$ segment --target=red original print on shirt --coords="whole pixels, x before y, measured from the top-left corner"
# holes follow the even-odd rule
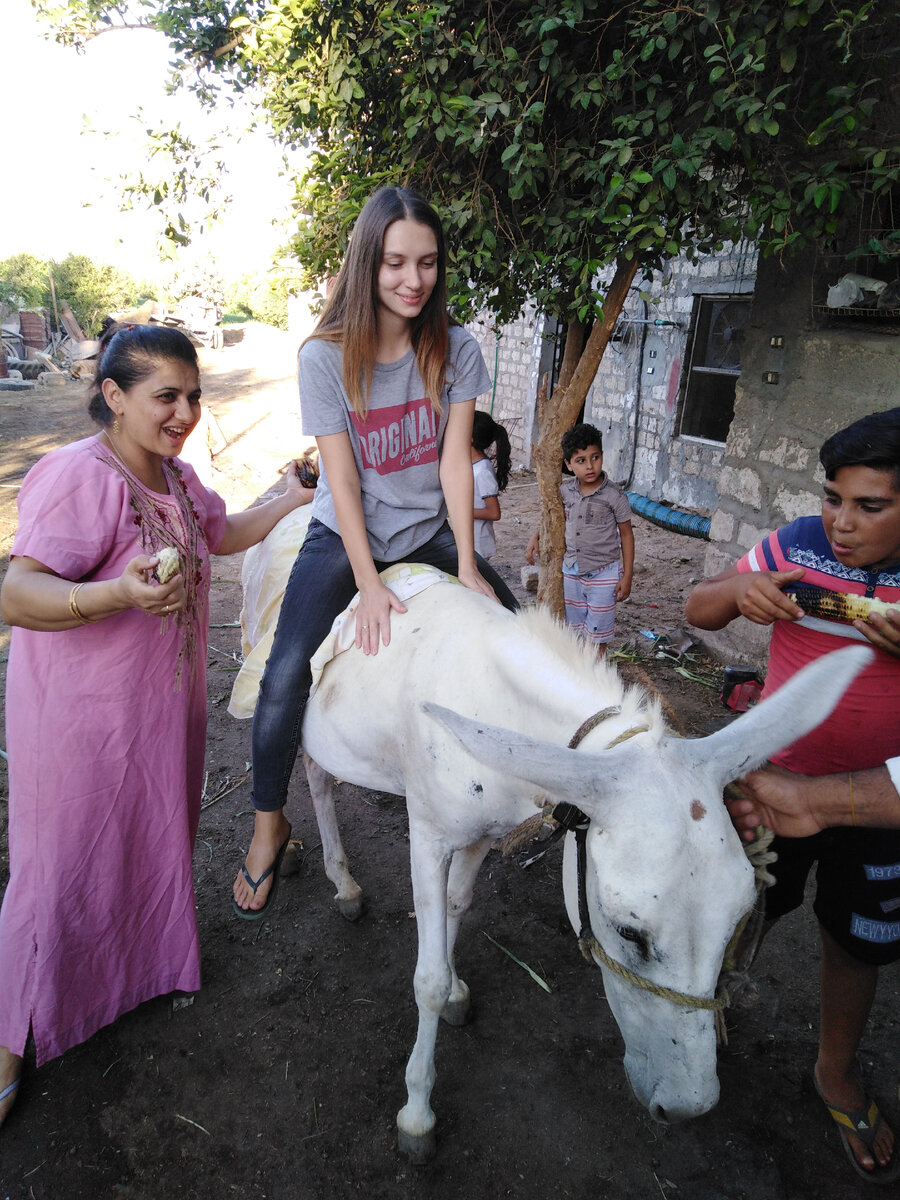
[[[421,399],[370,411],[364,419],[352,413],[352,419],[359,436],[364,467],[374,469],[381,475],[389,475],[408,467],[435,462],[438,458],[437,435],[438,431],[437,416],[429,400]]]

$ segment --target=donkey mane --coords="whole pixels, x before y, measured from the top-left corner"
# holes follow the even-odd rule
[[[515,620],[526,638],[539,646],[569,672],[573,682],[603,696],[607,706],[620,708],[625,719],[633,719],[636,724],[649,725],[654,736],[660,736],[667,731],[660,695],[639,684],[627,684],[607,657],[597,657],[595,645],[557,618],[545,606],[530,606],[515,613]]]

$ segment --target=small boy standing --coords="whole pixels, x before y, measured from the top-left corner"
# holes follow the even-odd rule
[[[631,522],[631,509],[623,489],[611,480],[603,470],[602,435],[594,425],[579,423],[563,434],[561,445],[564,461],[573,478],[563,480],[560,489],[565,515],[566,550],[563,565],[566,622],[595,643],[602,655],[613,636],[616,603],[627,599],[631,591],[634,562],[634,537]],[[525,559],[532,565],[539,556],[539,531],[529,541]]]

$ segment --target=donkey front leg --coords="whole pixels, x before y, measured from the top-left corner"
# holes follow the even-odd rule
[[[303,760],[307,775],[322,844],[325,873],[337,889],[335,897],[340,914],[350,921],[356,921],[364,910],[363,891],[351,875],[345,852],[340,838],[333,798],[333,777],[304,753]]]
[[[399,1149],[415,1163],[422,1164],[432,1157],[436,1149],[435,1117],[429,1103],[435,1079],[434,1052],[439,1019],[450,995],[451,975],[447,954],[447,888],[450,854],[435,845],[434,836],[416,829],[411,821],[410,832],[410,847],[413,894],[418,930],[418,953],[414,979],[415,996],[418,1010],[418,1025],[416,1041],[406,1068],[407,1103],[399,1112],[397,1118]]]

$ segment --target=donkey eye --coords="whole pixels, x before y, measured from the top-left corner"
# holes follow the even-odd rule
[[[650,950],[648,937],[645,933],[633,927],[625,926],[616,926],[616,933],[624,940],[635,944],[643,960],[648,961],[650,957]]]

